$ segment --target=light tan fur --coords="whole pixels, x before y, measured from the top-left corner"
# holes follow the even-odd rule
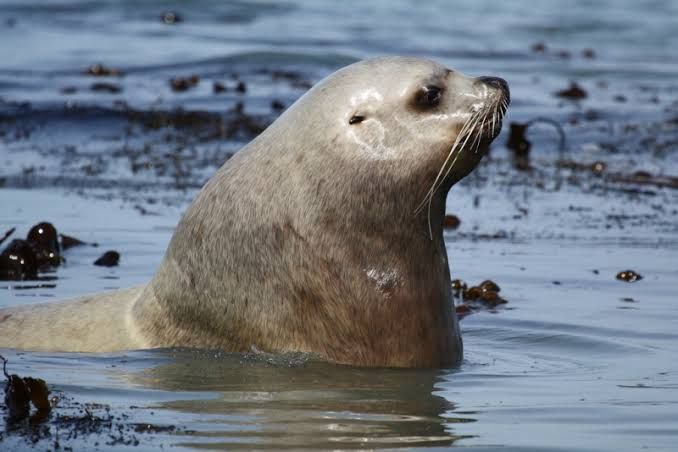
[[[103,352],[119,350],[145,348],[146,344],[136,331],[135,325],[131,317],[131,310],[134,303],[143,290],[143,286],[100,294],[80,297],[72,300],[59,302],[38,304],[0,310],[0,346],[14,348],[46,351]]]
[[[448,163],[455,140],[473,115],[496,107],[499,91],[425,59],[390,57],[360,62],[342,69],[315,86],[257,138],[226,162],[204,187],[181,219],[156,276],[144,287],[57,304],[0,311],[0,347],[52,350],[99,351],[168,346],[211,347],[233,351],[310,352],[335,362],[366,366],[435,367],[458,364],[462,356],[462,344],[451,298],[449,268],[441,230],[447,192],[452,185],[471,171],[498,130],[493,122],[502,118],[493,111],[492,130],[477,130],[477,146],[459,149],[452,168]],[[433,84],[445,88],[440,106],[427,110],[413,101],[422,87]],[[348,124],[352,116],[362,116],[361,123]],[[431,210],[417,211],[425,199]],[[436,178],[445,169],[447,178]]]

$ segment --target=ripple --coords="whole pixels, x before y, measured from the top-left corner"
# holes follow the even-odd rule
[[[620,339],[625,332],[609,328],[598,328],[562,323],[537,322],[493,317],[492,323],[478,322],[464,326],[463,333],[465,348],[465,362],[463,370],[473,372],[480,372],[486,376],[554,375],[576,372],[580,374],[596,372],[609,365],[608,361],[624,356],[647,353],[646,347],[630,344]]]

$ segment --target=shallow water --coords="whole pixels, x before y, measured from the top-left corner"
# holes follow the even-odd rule
[[[18,237],[40,220],[52,220],[60,231],[101,245],[71,249],[53,281],[0,283],[0,307],[53,300],[142,283],[152,276],[179,216],[200,185],[233,152],[254,135],[246,130],[225,137],[204,129],[149,127],[129,114],[201,109],[227,118],[236,103],[265,123],[279,114],[270,104],[275,99],[289,105],[312,82],[355,59],[387,53],[425,55],[472,75],[500,75],[510,82],[513,102],[506,123],[545,116],[561,123],[567,135],[567,153],[556,153],[557,137],[549,126],[530,129],[534,172],[516,172],[501,135],[485,163],[450,193],[447,210],[462,218],[460,230],[445,233],[453,275],[473,284],[491,277],[510,302],[501,309],[472,314],[461,321],[466,356],[461,368],[436,371],[358,369],[319,363],[304,357],[247,356],[188,350],[139,351],[108,355],[23,353],[2,349],[13,373],[43,377],[55,392],[75,402],[106,404],[121,425],[140,423],[177,426],[174,431],[147,433],[127,429],[119,442],[106,430],[69,439],[52,426],[51,436],[38,440],[40,448],[62,446],[110,449],[127,446],[191,448],[302,448],[457,447],[478,450],[566,450],[571,451],[674,450],[678,439],[678,303],[678,191],[667,188],[620,183],[585,172],[557,168],[556,158],[606,162],[609,173],[678,175],[678,71],[676,23],[678,5],[670,1],[532,2],[428,2],[396,1],[323,3],[299,0],[284,2],[85,2],[0,2],[0,231],[16,225]],[[575,104],[552,95],[574,80],[588,91],[588,98]],[[125,77],[87,77],[81,73],[97,61],[125,72]],[[90,265],[108,248],[122,252],[121,265],[111,270]],[[182,93],[171,92],[169,78],[199,74],[200,85]],[[247,82],[247,93],[212,94],[213,80],[234,86],[237,78]],[[30,448],[32,441],[6,430],[0,448]],[[629,267],[645,277],[632,285],[615,280],[614,274]],[[177,10],[185,20],[170,27],[158,19],[163,10]],[[120,87],[120,93],[92,91],[91,84],[104,81]],[[529,49],[539,41],[548,45],[545,55]],[[581,54],[588,47],[596,53],[592,60]],[[104,417],[104,408],[92,408],[93,414]],[[282,69],[295,76],[273,76]]]

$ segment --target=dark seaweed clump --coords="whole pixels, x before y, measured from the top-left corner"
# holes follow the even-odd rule
[[[486,280],[475,286],[469,287],[462,279],[456,279],[452,281],[452,293],[457,303],[455,307],[458,318],[461,319],[475,312],[482,310],[493,310],[500,306],[509,302],[499,295],[500,287],[493,280]]]
[[[65,261],[63,251],[78,246],[99,246],[95,243],[88,243],[69,235],[59,234],[53,224],[48,222],[42,222],[33,226],[29,231],[25,239],[12,239],[0,254],[0,280],[22,281],[27,280],[54,279],[54,277],[40,276],[44,273],[52,273]],[[117,266],[121,255],[116,251],[111,250],[107,252],[94,262],[95,265],[108,266]],[[16,228],[10,228],[0,239],[0,246],[14,234]]]
[[[6,380],[4,388],[4,405],[0,407],[0,411],[5,411],[5,430],[0,432],[0,449],[4,450],[2,443],[12,438],[25,440],[34,447],[47,442],[52,449],[74,450],[69,444],[87,445],[87,449],[99,447],[101,442],[108,446],[136,446],[140,445],[139,434],[170,434],[180,431],[175,425],[158,425],[150,423],[128,422],[130,416],[125,413],[111,413],[110,406],[94,403],[81,404],[59,391],[50,398],[51,391],[45,381],[39,378],[25,377],[7,373],[7,360],[0,355],[3,365],[3,373]]]
[[[43,421],[48,416],[51,406],[48,399],[49,391],[44,380],[38,378],[26,377],[23,378],[15,374],[8,374],[6,367],[8,361],[0,355],[0,359],[3,363],[3,373],[7,381],[4,390],[5,394],[4,401],[7,411],[7,423],[11,424],[23,421],[28,419],[30,423],[35,424]],[[34,414],[30,416],[31,406],[32,404],[36,409]]]
[[[640,280],[644,278],[639,274],[632,270],[626,270],[620,272],[616,275],[616,279],[626,282],[635,282]]]
[[[56,230],[52,224],[47,222],[41,222],[32,227],[25,239],[13,239],[0,255],[0,280],[15,280],[36,279],[39,272],[49,271],[57,267],[62,263],[62,259]],[[13,228],[6,232],[0,243],[1,244],[13,234],[15,229]]]
[[[103,266],[108,267],[117,266],[120,259],[120,255],[117,251],[111,250],[106,252],[94,262],[94,265],[99,266]]]

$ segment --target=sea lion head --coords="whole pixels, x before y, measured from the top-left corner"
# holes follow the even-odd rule
[[[378,165],[381,173],[391,163],[396,163],[392,176],[394,181],[407,184],[413,200],[419,198],[418,208],[425,205],[435,196],[445,196],[450,187],[469,173],[478,163],[501,129],[502,119],[510,101],[508,85],[503,79],[495,77],[470,77],[428,59],[408,57],[383,57],[362,61],[345,67],[318,84],[294,106],[296,114],[302,115],[309,127],[304,133],[305,139],[312,140],[317,136],[320,144],[343,159],[362,163],[369,172],[371,166]],[[332,146],[325,146],[331,138]]]

